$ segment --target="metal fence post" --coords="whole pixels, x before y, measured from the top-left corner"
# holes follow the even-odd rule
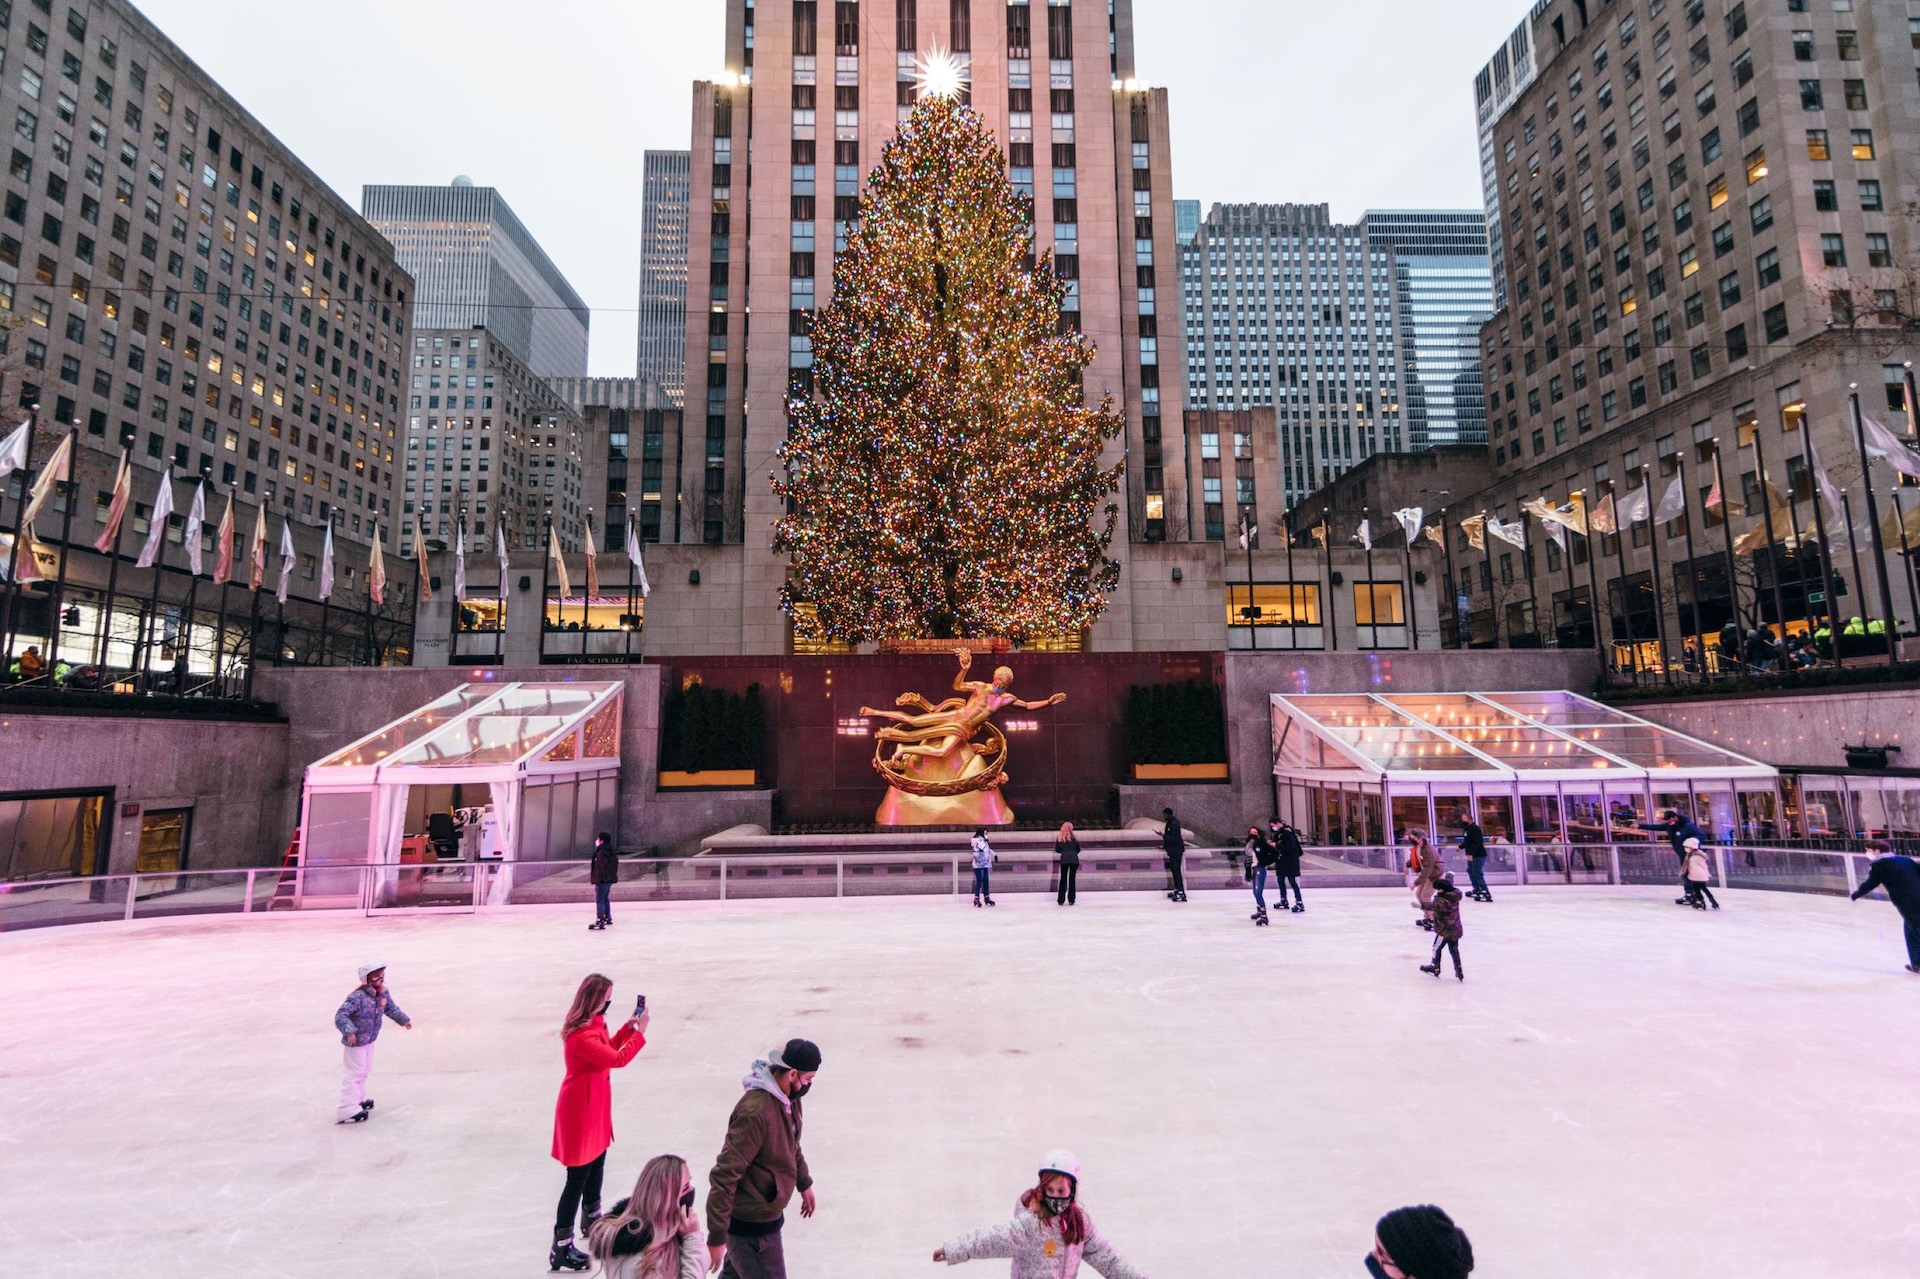
[[[952,895],[957,896],[960,894],[960,883],[959,860],[956,855],[952,860]]]
[[[1528,881],[1528,846],[1524,843],[1515,843],[1510,846],[1514,849],[1514,862],[1517,884],[1524,887]]]
[[[126,899],[123,917],[123,922],[130,922],[134,916],[134,909],[137,892],[138,875],[127,875]]]
[[[727,901],[727,861],[722,858],[719,862],[719,900],[723,902]]]
[[[1618,844],[1611,844],[1609,848],[1609,854],[1612,885],[1619,887],[1622,883],[1622,869]]]
[[[242,913],[251,913],[253,908],[256,870],[248,869],[247,873]]]
[[[1859,883],[1853,855],[1842,851],[1840,858],[1844,871],[1844,875],[1849,896],[1858,890]]]
[[[836,858],[836,898],[844,898],[844,875],[845,867],[844,858]]]
[[[1724,846],[1715,845],[1715,861],[1719,886],[1724,890],[1729,887],[1727,874],[1726,859],[1726,850]]]

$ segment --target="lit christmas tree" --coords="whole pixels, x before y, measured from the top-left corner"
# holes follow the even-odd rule
[[[1047,254],[1033,265],[1031,200],[1012,189],[1000,150],[979,116],[954,100],[950,71],[933,67],[928,91],[884,152],[861,203],[861,219],[835,269],[834,297],[812,322],[816,393],[789,399],[790,431],[774,486],[791,511],[776,527],[774,547],[791,555],[782,603],[805,637],[851,642],[904,638],[1035,638],[1076,633],[1100,617],[1120,568],[1106,553],[1115,529],[1120,466],[1102,466],[1102,450],[1123,424],[1107,399],[1089,408],[1081,377],[1094,355],[1093,343],[1060,324],[1066,289]]]

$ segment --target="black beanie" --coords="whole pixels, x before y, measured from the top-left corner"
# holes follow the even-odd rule
[[[822,1055],[818,1047],[811,1041],[800,1038],[790,1039],[780,1053],[778,1061],[771,1064],[802,1073],[819,1071],[822,1061]]]
[[[1383,1216],[1376,1225],[1376,1235],[1395,1265],[1411,1279],[1464,1279],[1474,1268],[1473,1252],[1468,1238],[1442,1209],[1431,1205],[1400,1208]]]

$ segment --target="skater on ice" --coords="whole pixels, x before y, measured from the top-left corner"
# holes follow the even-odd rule
[[[373,1051],[384,1018],[390,1018],[406,1029],[412,1029],[411,1019],[399,1008],[385,988],[385,964],[367,964],[358,969],[360,984],[350,993],[337,1011],[334,1024],[342,1036],[343,1052],[343,1076],[336,1113],[336,1124],[363,1123],[371,1116],[375,1103],[364,1095],[371,1070]]]
[[[633,1015],[610,1038],[604,1017],[612,1003],[613,983],[598,972],[583,979],[562,1025],[565,1072],[556,1103],[551,1155],[565,1167],[566,1175],[558,1206],[549,1258],[550,1270],[585,1270],[592,1263],[574,1244],[574,1217],[578,1211],[583,1235],[599,1215],[606,1153],[613,1140],[610,1070],[629,1064],[643,1048],[649,1019],[643,995],[637,999]]]
[[[1271,872],[1277,862],[1277,850],[1258,827],[1250,827],[1244,847],[1256,910],[1251,918],[1256,925],[1269,925],[1269,920],[1265,899],[1265,887]]]
[[[1484,831],[1471,812],[1463,809],[1458,813],[1457,824],[1462,828],[1461,849],[1466,859],[1469,878],[1473,890],[1468,895],[1475,901],[1491,903],[1492,899],[1484,877],[1484,865],[1487,855]]]
[[[590,857],[590,880],[595,892],[596,918],[589,930],[603,930],[612,924],[610,904],[612,888],[619,878],[618,855],[608,832],[602,831],[597,835]]]
[[[677,1155],[661,1155],[647,1162],[630,1197],[619,1201],[591,1228],[588,1251],[606,1279],[699,1279],[706,1273],[707,1256],[701,1242],[701,1225],[693,1210],[696,1197],[689,1165]]]
[[[1687,837],[1683,845],[1683,880],[1685,887],[1684,896],[1675,904],[1687,904],[1698,910],[1707,910],[1709,902],[1714,910],[1721,908],[1710,890],[1709,882],[1711,875],[1708,859],[1698,837]]]
[[[1474,1253],[1468,1237],[1441,1208],[1430,1205],[1399,1208],[1378,1219],[1373,1249],[1365,1258],[1365,1269],[1372,1279],[1465,1279],[1474,1270]]]
[[[1417,926],[1432,932],[1433,926],[1431,906],[1435,883],[1443,868],[1437,847],[1429,841],[1424,831],[1416,829],[1409,832],[1410,845],[1407,864],[1408,884],[1415,898],[1415,905],[1422,913]]]
[[[1304,850],[1298,829],[1275,818],[1270,824],[1269,838],[1276,850],[1276,882],[1278,886],[1280,908],[1284,911],[1288,910],[1288,891],[1290,886],[1293,897],[1292,913],[1304,913],[1304,898],[1299,881]]]
[[[786,1279],[782,1231],[786,1206],[797,1191],[801,1198],[801,1217],[810,1218],[817,1208],[813,1184],[801,1147],[802,1102],[823,1062],[820,1050],[813,1042],[794,1037],[784,1047],[755,1062],[742,1084],[745,1091],[730,1115],[723,1146],[710,1175],[706,1217],[709,1270],[719,1270],[723,1279]]]
[[[1170,901],[1185,902],[1187,897],[1184,875],[1184,857],[1185,847],[1182,829],[1171,808],[1163,808],[1163,847],[1171,886],[1167,895]]]
[[[1432,961],[1421,969],[1438,978],[1441,974],[1441,960],[1443,951],[1450,953],[1457,981],[1465,981],[1459,946],[1464,931],[1460,908],[1462,897],[1450,873],[1442,873],[1435,879],[1431,910],[1435,941]]]
[[[973,905],[980,908],[983,903],[990,908],[996,904],[991,896],[991,870],[996,855],[990,844],[986,830],[982,827],[975,830],[971,840],[971,862],[973,873]]]
[[[1081,1165],[1069,1151],[1053,1150],[1042,1159],[1036,1186],[1021,1194],[1013,1220],[1000,1226],[985,1228],[951,1241],[933,1254],[933,1260],[950,1266],[979,1259],[1012,1259],[1011,1279],[1075,1279],[1082,1262],[1105,1279],[1146,1279],[1145,1274],[1115,1250],[1077,1201]]]
[[[1059,882],[1057,897],[1057,905],[1070,906],[1077,903],[1077,877],[1080,864],[1081,847],[1071,822],[1062,824],[1054,846],[1058,868]]]
[[[1690,818],[1683,816],[1677,809],[1670,808],[1664,810],[1658,823],[1642,825],[1644,829],[1662,834],[1667,837],[1679,864],[1679,885],[1683,893],[1683,902],[1689,894],[1686,870],[1686,841],[1691,838],[1703,844],[1707,842],[1706,833]]]
[[[1851,896],[1856,902],[1876,889],[1883,889],[1903,919],[1905,940],[1909,961],[1905,969],[1911,973],[1920,973],[1920,866],[1908,857],[1889,852],[1871,863],[1868,874]]]

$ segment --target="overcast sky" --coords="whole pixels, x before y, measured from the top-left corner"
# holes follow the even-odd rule
[[[446,182],[461,173],[499,189],[593,310],[592,372],[612,376],[634,372],[642,151],[687,146],[690,83],[722,69],[724,0],[249,0],[134,0],[152,19],[356,209],[363,182]],[[1203,200],[1328,202],[1336,219],[1352,219],[1368,207],[1479,207],[1480,198],[1471,88],[1473,75],[1526,12],[1527,0],[1135,0],[1138,75],[1172,94],[1176,196]]]

